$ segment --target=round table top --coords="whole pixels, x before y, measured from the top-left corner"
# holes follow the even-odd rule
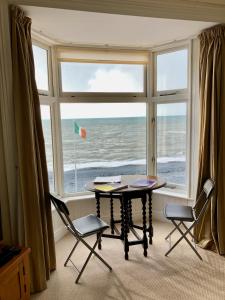
[[[149,191],[158,189],[163,187],[166,185],[166,181],[161,178],[156,176],[136,175],[122,175],[121,178],[121,184],[123,184],[127,185],[127,187],[122,189],[117,190],[110,193],[124,193],[136,191]],[[149,186],[135,187],[129,185],[136,180],[138,180],[139,179],[147,179],[156,180],[156,184],[153,186]],[[97,184],[92,183],[94,182],[88,182],[85,186],[86,190],[94,192],[105,193],[109,194],[109,192],[103,192],[96,189],[95,190],[95,185],[99,185],[99,183]]]

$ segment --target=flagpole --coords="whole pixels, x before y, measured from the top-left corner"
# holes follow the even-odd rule
[[[76,146],[75,135],[74,138],[74,165],[75,169],[74,172],[75,170],[74,177],[75,191],[76,193],[77,191],[77,170],[76,155]]]
[[[86,129],[81,127],[74,121],[74,133],[78,134],[81,138],[86,138]],[[75,179],[75,192],[77,192],[77,171],[76,154],[76,150],[75,135],[74,138],[74,161],[75,175],[74,173]]]

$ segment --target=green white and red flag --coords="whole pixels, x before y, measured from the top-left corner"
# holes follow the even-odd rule
[[[86,137],[86,129],[80,126],[75,122],[74,123],[74,133],[78,134],[80,137],[85,139]]]

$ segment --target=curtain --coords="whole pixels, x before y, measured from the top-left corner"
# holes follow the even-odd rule
[[[11,28],[13,87],[13,95],[15,115],[18,164],[18,201],[21,205],[18,208],[18,224],[20,224],[20,242],[31,248],[30,266],[31,272],[31,291],[35,292],[43,290],[46,286],[46,281],[50,276],[50,271],[55,269],[55,253],[50,201],[48,196],[49,190],[47,167],[45,152],[44,139],[42,129],[39,98],[35,80],[35,74],[31,38],[31,19],[25,16],[24,12],[19,7],[11,6]]]
[[[201,113],[200,126],[200,140],[199,163],[198,190],[198,196],[205,180],[210,177],[215,180],[216,186],[212,199],[203,217],[195,229],[194,234],[201,247],[208,249],[215,250],[221,255],[225,255],[225,25],[218,25],[202,32],[199,37],[200,41],[200,109]]]
[[[13,217],[10,210],[10,204],[14,198],[15,186],[15,163],[13,154],[13,149],[15,145],[13,137],[14,128],[11,116],[13,115],[11,89],[12,91],[11,57],[10,52],[11,52],[9,36],[9,26],[8,3],[4,0],[0,2],[0,73],[0,210],[1,214],[0,219],[0,224],[2,231],[2,239],[4,236],[4,242],[9,244],[13,242],[13,234],[14,230],[12,229]]]

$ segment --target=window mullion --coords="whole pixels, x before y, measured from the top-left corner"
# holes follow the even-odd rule
[[[149,103],[148,108],[148,129],[149,129],[147,142],[148,148],[148,175],[156,175],[156,138],[155,129],[156,125],[154,119],[155,121],[155,112],[154,103]]]
[[[153,76],[153,55],[150,51],[149,56],[149,61],[147,71],[147,94],[148,98],[147,113],[147,169],[147,174],[150,175],[156,175],[155,168],[155,138],[155,125],[153,121],[155,117],[154,107],[154,103],[152,101],[152,95],[154,82],[153,81],[154,77]]]
[[[56,102],[52,104],[52,129],[53,139],[54,159],[55,180],[55,185],[56,193],[60,195],[63,195],[63,165],[62,144],[61,129],[60,114],[60,110],[58,102]]]
[[[189,87],[188,85],[189,93],[189,97],[187,105],[187,125],[186,123],[187,129],[187,138],[186,142],[187,146],[187,167],[186,174],[188,191],[188,195],[189,199],[191,197],[193,193],[192,176],[191,177],[192,171],[192,161],[193,161],[192,157],[192,153],[191,149],[195,149],[192,144],[193,143],[192,136],[192,96],[193,92],[192,87],[192,74],[193,76],[192,69],[192,62],[193,64],[192,57],[192,41],[190,40],[188,45],[189,49],[188,66],[188,77]],[[196,61],[196,66],[198,66],[198,64]]]

